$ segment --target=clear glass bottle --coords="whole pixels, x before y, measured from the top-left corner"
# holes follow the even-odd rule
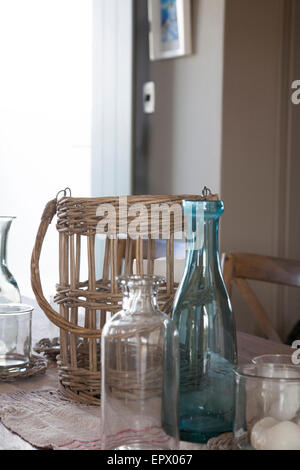
[[[169,450],[178,448],[178,413],[179,365],[178,334],[172,319],[159,310],[157,304],[157,291],[162,279],[154,276],[131,276],[118,279],[123,288],[123,310],[116,314],[106,324],[102,332],[101,347],[102,377],[102,391],[101,396],[103,449],[135,450],[156,449]]]
[[[183,277],[176,294],[172,316],[179,332],[180,354],[180,394],[179,405],[180,439],[186,441],[204,443],[213,437],[233,429],[234,397],[234,376],[233,371],[237,358],[235,322],[228,294],[225,287],[220,267],[218,243],[219,219],[224,210],[223,201],[184,201],[183,206],[187,224],[186,260]]]
[[[21,300],[20,292],[17,284],[13,276],[9,270],[7,266],[7,245],[8,235],[12,221],[14,220],[14,217],[6,217],[0,216],[0,303],[6,303],[10,302],[15,303],[19,303]]]

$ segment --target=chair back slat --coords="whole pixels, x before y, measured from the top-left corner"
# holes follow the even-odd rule
[[[251,254],[236,253],[229,255],[233,257],[234,273],[234,277],[237,277],[262,281],[289,286],[300,287],[300,262],[298,261],[266,256]]]
[[[281,342],[281,340],[275,329],[273,328],[272,323],[268,315],[259,301],[251,288],[245,279],[237,278],[234,280],[242,294],[244,298],[248,304],[251,311],[258,322],[261,326],[263,330],[268,338],[276,342]]]
[[[244,253],[224,253],[222,256],[222,266],[224,279],[230,298],[232,294],[232,286],[233,282],[237,285],[244,299],[247,303],[253,315],[262,328],[267,338],[277,342],[281,340],[265,310],[246,280],[253,280],[295,287],[300,287],[300,261],[286,259],[260,255]]]

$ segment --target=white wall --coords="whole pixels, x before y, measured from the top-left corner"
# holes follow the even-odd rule
[[[89,196],[91,191],[91,113],[92,91],[92,0],[0,0],[0,178],[0,214],[17,216],[11,227],[8,251],[8,264],[18,283],[23,296],[31,297],[30,272],[30,258],[41,215],[45,205],[60,189],[70,186],[75,196]],[[58,278],[58,239],[54,223],[47,238],[41,268],[42,281],[47,293],[53,292]]]
[[[221,170],[221,145],[223,50],[224,16],[225,0],[192,0],[193,54],[188,57],[152,62],[150,67],[151,79],[156,83],[156,113],[150,117],[149,142],[149,162],[150,192],[154,194],[171,194],[190,193],[199,194],[205,185],[209,186],[213,192],[220,192]]]
[[[0,214],[18,216],[12,227],[9,241],[8,264],[18,283],[23,297],[33,297],[30,281],[30,258],[40,220],[45,204],[64,188],[71,187],[73,197],[83,197],[131,193],[132,85],[132,0],[25,0],[0,0],[0,177]],[[46,237],[41,260],[41,276],[46,298],[55,291],[55,284],[58,279],[58,237],[54,220]]]

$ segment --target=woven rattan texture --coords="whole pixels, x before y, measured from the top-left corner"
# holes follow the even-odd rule
[[[185,195],[179,196],[139,196],[96,198],[80,198],[64,197],[58,201],[54,199],[48,203],[43,213],[32,255],[31,266],[32,287],[39,305],[51,321],[60,328],[60,354],[58,360],[60,384],[68,396],[84,403],[100,404],[100,340],[102,328],[109,317],[121,309],[122,295],[116,280],[118,275],[143,274],[153,275],[156,255],[156,239],[165,239],[165,256],[166,264],[165,281],[160,287],[158,297],[159,306],[162,311],[170,314],[177,285],[174,281],[174,232],[183,229],[182,200],[218,200],[216,194],[208,197]],[[59,242],[59,278],[55,300],[59,307],[59,312],[55,311],[45,299],[40,277],[39,262],[45,236],[49,225],[56,213]],[[103,265],[99,266],[95,251],[98,224],[104,221],[108,211],[115,213],[115,229],[122,237],[106,238]],[[163,207],[171,211],[168,225],[161,216],[153,227],[151,212]],[[128,235],[128,228],[138,215],[139,219],[139,236],[134,239]],[[87,271],[82,276],[83,264]]]

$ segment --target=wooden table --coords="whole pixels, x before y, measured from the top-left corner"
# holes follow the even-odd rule
[[[269,340],[247,334],[242,332],[238,332],[237,336],[238,348],[238,360],[239,364],[246,364],[251,362],[252,358],[256,356],[267,354],[291,354],[295,350],[290,347],[286,345],[280,343],[276,343]]]
[[[265,354],[290,354],[294,351],[288,346],[243,333],[239,332],[238,335],[238,348],[239,364],[249,363],[254,356]],[[54,369],[49,369],[44,376],[28,379],[19,380],[13,383],[0,383],[0,393],[7,393],[19,390],[36,390],[56,387],[57,383],[57,371]],[[5,426],[0,423],[0,449],[12,450],[34,450],[33,447],[17,436],[6,429]]]

